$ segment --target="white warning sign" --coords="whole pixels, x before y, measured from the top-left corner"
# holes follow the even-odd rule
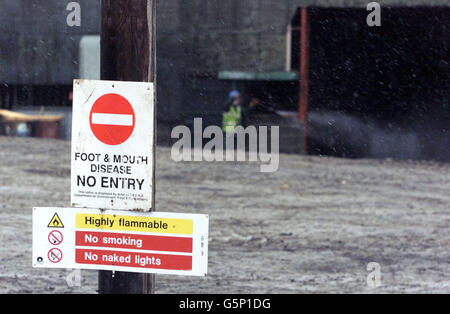
[[[71,182],[71,203],[74,207],[131,210],[136,209],[149,211],[153,206],[154,170],[153,160],[154,156],[154,83],[74,80],[74,89],[73,118],[72,127]]]
[[[107,270],[192,276],[205,276],[207,272],[208,256],[208,231],[209,219],[208,215],[152,212],[147,213],[113,210],[103,210],[79,208],[33,208],[33,267],[40,268],[66,268]],[[64,222],[64,227],[55,228],[50,222],[57,221],[57,226]],[[59,220],[54,220],[55,214]]]

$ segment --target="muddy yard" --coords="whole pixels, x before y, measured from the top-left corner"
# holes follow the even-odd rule
[[[357,160],[281,155],[279,172],[271,174],[260,173],[258,163],[175,163],[171,161],[169,148],[157,148],[157,180],[156,207],[160,211],[210,214],[209,275],[205,278],[190,278],[157,275],[156,293],[346,293],[427,292],[436,293],[450,293],[450,165],[442,163],[383,160]],[[65,280],[69,270],[44,270],[31,268],[31,210],[33,206],[68,206],[70,199],[70,142],[49,140],[0,137],[0,293],[95,293],[97,288],[97,271],[81,271],[82,279],[80,287],[69,287]],[[375,289],[368,287],[366,280],[369,273],[366,269],[369,262],[377,262],[381,268],[381,286]]]

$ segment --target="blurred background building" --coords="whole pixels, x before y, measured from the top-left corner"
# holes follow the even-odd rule
[[[170,129],[177,124],[191,125],[194,117],[203,117],[205,127],[209,124],[220,125],[223,105],[230,90],[237,89],[250,98],[258,98],[262,106],[250,123],[281,126],[280,150],[292,153],[301,153],[303,126],[298,122],[300,66],[300,7],[308,7],[309,33],[309,98],[307,138],[309,153],[353,157],[384,157],[450,160],[448,91],[449,87],[449,49],[448,45],[449,3],[445,0],[400,0],[380,1],[382,9],[382,27],[369,27],[366,22],[368,1],[336,0],[245,0],[162,0],[157,3],[158,142],[170,145]],[[101,8],[101,0],[79,0],[81,7],[81,27],[69,27],[66,22],[68,0],[0,0],[0,108],[29,113],[40,112],[64,114],[62,138],[70,139],[72,80],[76,78],[99,79]]]

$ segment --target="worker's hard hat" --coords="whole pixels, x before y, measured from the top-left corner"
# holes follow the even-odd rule
[[[233,98],[240,95],[240,92],[236,90],[234,90],[229,93],[229,98]]]

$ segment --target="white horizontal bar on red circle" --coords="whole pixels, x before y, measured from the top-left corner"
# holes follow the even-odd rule
[[[109,125],[128,126],[132,126],[133,124],[133,115],[117,114],[97,113],[93,113],[92,116],[92,124]]]

